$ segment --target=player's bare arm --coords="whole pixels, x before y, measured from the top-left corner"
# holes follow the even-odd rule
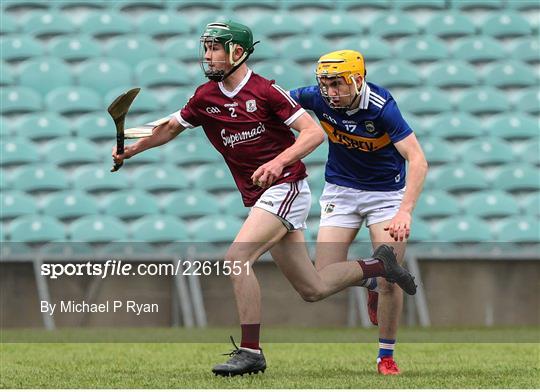
[[[403,241],[409,237],[412,218],[412,213],[422,190],[424,181],[428,170],[428,165],[421,147],[414,133],[395,144],[396,148],[399,152],[408,162],[408,170],[406,184],[406,188],[400,208],[396,215],[385,228],[394,239],[396,241]]]
[[[322,129],[313,119],[309,114],[304,113],[291,123],[291,127],[300,133],[294,144],[286,149],[272,160],[259,167],[254,173],[251,178],[253,183],[263,188],[271,186],[276,179],[281,175],[283,168],[301,159],[310,153],[324,141],[324,133]]]
[[[141,138],[135,143],[125,147],[124,154],[116,154],[116,145],[112,151],[112,156],[115,163],[119,163],[126,159],[128,159],[135,155],[148,149],[162,145],[168,142],[180,134],[185,129],[173,116],[167,121],[153,128],[151,136]]]

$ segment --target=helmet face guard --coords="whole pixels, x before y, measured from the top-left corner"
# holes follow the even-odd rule
[[[343,50],[325,54],[319,59],[315,73],[320,91],[322,96],[331,108],[339,110],[346,110],[351,109],[353,104],[359,95],[365,81],[366,74],[363,57],[359,52],[348,50]],[[354,96],[351,92],[349,87],[347,94],[339,94],[330,96],[327,85],[321,81],[323,80],[328,81],[337,80],[342,77],[347,86],[353,85],[354,89]],[[336,100],[337,97],[339,101],[347,97],[352,97],[347,105],[340,105]],[[362,82],[359,86],[355,77],[362,76]]]
[[[328,105],[333,109],[342,110],[346,110],[350,109],[353,103],[359,95],[361,86],[359,88],[352,74],[348,82],[347,79],[344,75],[337,74],[335,75],[323,75],[321,76],[317,75],[317,80],[319,88],[321,95]],[[354,95],[350,93],[350,88],[348,88],[348,93],[344,94],[336,94],[331,96],[328,92],[327,83],[337,82],[340,78],[344,79],[347,86],[353,84],[355,89]],[[350,100],[348,105],[341,105],[338,103],[347,97],[352,97]],[[322,80],[323,78],[326,82],[326,85]],[[339,90],[339,85],[335,87]]]
[[[211,23],[207,25],[205,30],[200,39],[200,48],[199,52],[200,64],[205,76],[211,80],[219,82],[224,80],[244,63],[253,52],[255,46],[259,41],[253,43],[251,30],[246,26],[231,21],[223,23]],[[218,43],[221,44],[228,56],[228,62],[225,60],[206,60],[205,54],[206,52],[206,45],[212,47]],[[242,56],[235,61],[234,58],[234,52],[240,45],[244,50]],[[223,64],[220,70],[213,69],[212,65]],[[227,63],[233,67],[226,72]]]

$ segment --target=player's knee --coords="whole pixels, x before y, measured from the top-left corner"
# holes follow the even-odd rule
[[[307,287],[309,288],[304,288],[298,291],[302,299],[307,302],[316,302],[321,300],[324,298],[323,291],[318,289],[314,287]]]

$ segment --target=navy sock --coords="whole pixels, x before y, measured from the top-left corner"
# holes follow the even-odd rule
[[[396,340],[394,339],[385,339],[379,338],[379,351],[378,358],[389,357],[393,357],[393,354]]]

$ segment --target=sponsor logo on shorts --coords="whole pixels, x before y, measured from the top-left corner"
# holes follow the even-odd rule
[[[272,201],[264,200],[262,200],[258,201],[262,204],[265,204],[270,206],[273,207],[274,205]]]
[[[324,212],[327,214],[329,214],[333,212],[335,207],[335,204],[331,203],[327,203],[324,209]]]

